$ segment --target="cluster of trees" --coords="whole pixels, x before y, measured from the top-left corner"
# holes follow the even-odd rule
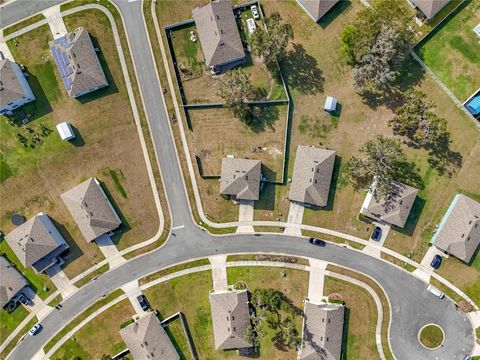
[[[301,337],[296,327],[296,317],[301,315],[302,311],[292,304],[292,303],[282,292],[272,289],[255,289],[252,294],[251,298],[251,302],[255,309],[256,315],[252,320],[252,325],[246,331],[246,339],[256,346],[258,346],[261,338],[264,334],[262,330],[263,324],[276,331],[272,340],[277,348],[282,349],[296,349],[301,345],[302,341]]]
[[[379,90],[396,79],[400,69],[405,60],[413,41],[413,34],[409,27],[409,18],[402,2],[386,0],[375,0],[371,6],[360,11],[355,21],[347,25],[341,32],[340,49],[353,69],[354,80],[360,90],[374,91]]]

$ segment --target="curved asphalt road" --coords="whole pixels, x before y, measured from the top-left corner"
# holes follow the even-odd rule
[[[143,20],[141,1],[114,0],[123,15],[126,29],[145,106],[162,172],[163,180],[171,210],[173,226],[185,225],[174,232],[164,247],[134,259],[106,273],[93,282],[79,289],[77,293],[63,302],[62,310],[55,310],[42,320],[43,329],[37,336],[27,336],[11,354],[9,359],[23,360],[30,358],[41,349],[45,342],[80,313],[99,299],[127,282],[143,276],[156,270],[189,259],[213,255],[240,252],[255,252],[278,253],[312,257],[345,266],[362,272],[376,279],[385,290],[392,306],[392,319],[390,337],[393,352],[398,360],[425,359],[462,359],[471,352],[474,344],[473,328],[465,315],[455,310],[453,303],[447,299],[441,300],[425,290],[425,284],[409,274],[389,264],[356,251],[330,244],[323,248],[311,246],[305,239],[278,235],[237,235],[214,237],[202,231],[193,223],[185,190],[180,180],[182,176],[162,99],[162,93],[156,78],[155,68]],[[4,27],[23,18],[61,2],[56,0],[18,0],[4,6],[0,11],[0,26]],[[436,351],[425,350],[418,342],[417,337],[419,329],[424,325],[432,322],[441,325],[447,335],[444,345]]]

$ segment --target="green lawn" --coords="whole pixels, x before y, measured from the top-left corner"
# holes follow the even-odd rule
[[[29,314],[27,310],[22,306],[18,306],[13,312],[9,313],[5,310],[0,310],[0,343],[2,343],[10,334]]]
[[[467,0],[458,10],[437,29],[417,48],[417,52],[425,62],[432,70],[452,91],[461,101],[466,100],[476,90],[480,87],[480,48],[479,37],[471,30],[480,23],[480,2],[473,0]]]
[[[15,336],[9,344],[9,345],[5,347],[5,348],[0,354],[0,359],[5,359],[7,355],[11,352],[16,345],[20,339],[22,337],[23,337],[32,326],[37,323],[38,320],[36,316],[34,316],[19,332],[16,337]]]
[[[10,248],[7,243],[4,239],[0,239],[0,254],[4,256],[11,262],[15,263],[16,267],[27,279],[31,288],[35,291],[40,298],[45,299],[54,292],[56,288],[47,275],[43,274],[36,273],[32,268],[25,269],[16,256]]]
[[[442,330],[437,326],[435,325],[429,325],[427,326],[421,330],[420,335],[420,340],[422,344],[428,348],[434,348],[438,347],[442,343],[444,338]]]

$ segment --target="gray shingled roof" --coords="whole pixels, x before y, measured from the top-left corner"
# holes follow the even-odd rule
[[[425,15],[428,19],[430,19],[434,17],[450,0],[414,0],[414,1],[417,6]]]
[[[68,94],[73,97],[76,97],[97,89],[108,85],[106,78],[94,48],[89,33],[83,27],[79,27],[64,37],[51,41],[50,46],[61,75],[64,81]],[[68,64],[63,66],[58,63],[60,58]],[[68,72],[64,72],[63,68],[69,68]],[[60,52],[62,55],[54,56]]]
[[[200,7],[194,8],[192,12],[203,51],[207,67],[217,66],[244,58],[245,54],[230,0],[216,0]]]
[[[209,298],[211,309],[213,324],[214,340],[216,349],[238,349],[253,346],[245,340],[245,331],[250,323],[250,319],[248,303],[248,295],[246,290],[243,291],[231,291],[219,293],[210,293]]]
[[[35,216],[6,235],[5,239],[17,257],[25,268],[30,267],[60,247],[67,247],[65,241],[48,216],[42,213],[40,213]]]
[[[362,207],[361,213],[364,215],[374,219],[381,220],[393,225],[400,227],[404,226],[415,200],[418,190],[410,186],[395,181],[392,186],[392,191],[387,201],[380,199],[376,200],[371,192],[368,193]]]
[[[154,313],[151,312],[141,317],[133,323],[120,330],[120,334],[129,349],[131,354],[135,360],[154,359],[176,360],[180,358],[170,339],[161,324],[159,320]]]
[[[328,198],[331,180],[335,159],[335,151],[316,148],[314,147],[299,145],[297,149],[293,174],[289,195],[289,200],[311,204],[317,206],[326,206],[328,202]]]
[[[220,189],[220,194],[233,195],[238,199],[245,200],[259,200],[259,194],[261,175],[261,163],[259,160],[255,160],[236,158],[222,158]]]
[[[1,256],[0,257],[0,308],[2,308],[13,298],[18,294],[18,292],[28,285],[27,281],[19,271],[13,267],[5,257]]]
[[[308,301],[305,301],[304,317],[305,315],[303,334],[304,345],[301,351],[300,359],[305,360],[341,360],[341,355],[344,318],[344,306],[336,304],[314,304]]]
[[[0,62],[0,109],[7,105],[20,99],[23,97],[27,96],[14,70],[13,66],[18,66],[11,61],[7,59],[2,59]]]
[[[296,0],[308,14],[316,21],[317,21],[327,13],[336,3],[341,0]]]
[[[480,203],[462,194],[457,194],[452,202],[439,227],[436,233],[432,239],[432,243],[438,248],[451,254],[469,264],[480,243]]]
[[[121,221],[111,204],[96,178],[91,178],[62,194],[61,197],[78,226],[84,237],[89,242],[94,240],[101,235],[112,231],[121,225]]]

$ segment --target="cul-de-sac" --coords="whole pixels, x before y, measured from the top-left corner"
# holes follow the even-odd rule
[[[269,360],[480,360],[480,0],[0,0],[0,360],[203,360],[255,358]]]

